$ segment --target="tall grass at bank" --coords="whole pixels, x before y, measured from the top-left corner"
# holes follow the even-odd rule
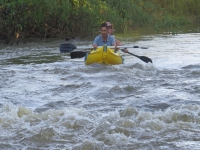
[[[200,0],[147,0],[150,2],[154,4],[158,4],[167,11],[173,16],[183,21],[186,20],[190,23],[200,23]]]
[[[199,10],[195,8],[199,6],[199,0],[124,0],[30,0],[0,0],[0,43],[4,43],[9,44],[18,43],[24,39],[31,38],[55,38],[76,37],[84,38],[91,36],[97,35],[98,30],[101,23],[107,21],[112,22],[117,30],[121,31],[128,26],[139,26],[150,25],[155,27],[155,29],[166,28],[170,30],[175,30],[177,26],[186,23],[186,17],[197,18],[196,15],[199,16]],[[185,7],[189,5],[189,8]],[[195,2],[197,2],[195,6]]]

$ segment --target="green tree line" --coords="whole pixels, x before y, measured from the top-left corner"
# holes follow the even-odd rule
[[[151,3],[158,4],[163,8],[164,8],[169,12],[171,16],[175,16],[177,18],[187,21],[189,23],[200,23],[200,1],[198,0],[147,0],[151,2]]]
[[[123,31],[126,26],[138,26],[151,25],[156,29],[165,28],[168,30],[175,30],[177,26],[188,23],[195,22],[199,22],[200,18],[199,17],[200,12],[199,5],[200,4],[199,0],[124,0],[0,0],[0,42],[8,44],[18,43],[24,39],[31,38],[54,38],[77,37],[85,38],[90,36],[94,36],[102,22],[109,21],[113,23],[115,28],[119,31]]]

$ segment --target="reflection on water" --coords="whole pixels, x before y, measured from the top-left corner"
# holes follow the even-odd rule
[[[165,31],[167,30],[162,29],[158,31],[153,28],[154,27],[147,26],[145,27],[130,27],[126,28],[123,32],[117,31],[115,32],[115,36],[119,39],[123,41],[124,39],[127,42],[136,42],[141,40],[142,41],[148,41],[150,36],[151,37],[153,37],[151,36],[160,34],[165,35],[175,34],[170,31]],[[194,33],[200,33],[200,28],[199,24],[188,24],[190,25],[180,26],[176,31],[176,36],[177,34]],[[148,38],[144,37],[147,36]]]
[[[17,58],[7,59],[6,61],[2,62],[3,65],[16,64],[24,64],[24,65],[32,63],[39,64],[45,63],[49,63],[61,61],[64,59],[59,55],[57,56],[48,55],[50,56],[47,55],[39,56],[34,55],[32,56],[28,55],[30,56],[24,56]]]
[[[200,33],[195,33],[179,34],[175,36],[163,34],[141,36],[142,40],[131,42],[128,37],[135,38],[127,33],[127,37],[123,39],[124,45],[135,45],[147,47],[149,49],[131,48],[128,51],[141,56],[147,56],[153,60],[153,64],[146,64],[139,59],[131,55],[125,53],[121,53],[125,59],[125,63],[120,65],[108,66],[84,66],[83,58],[71,60],[69,54],[59,54],[59,45],[63,40],[47,41],[39,44],[34,42],[26,45],[11,46],[5,47],[0,50],[0,119],[0,131],[1,129],[0,141],[1,149],[71,149],[75,150],[82,149],[100,149],[105,150],[116,149],[142,149],[182,149],[186,150],[199,148],[200,134],[200,66],[199,59],[200,57],[199,48]],[[89,41],[71,40],[75,45],[88,46]]]

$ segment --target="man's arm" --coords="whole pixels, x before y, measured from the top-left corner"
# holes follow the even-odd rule
[[[122,46],[121,42],[117,39],[115,39],[116,43],[116,46],[115,50],[119,50],[119,48],[117,48],[117,46]],[[128,53],[128,49],[126,48],[122,51],[126,53],[127,51]]]
[[[97,48],[97,44],[92,44],[93,48],[96,49]]]
[[[99,36],[95,37],[95,38],[92,45],[94,49],[96,49],[98,45],[97,46],[98,37]]]
[[[115,39],[117,47],[118,46],[122,46],[121,42],[117,39]]]
[[[111,36],[112,40],[112,46],[115,46],[115,48],[114,48],[116,52],[118,50],[115,39],[113,36]]]
[[[110,36],[112,42],[112,46],[116,46],[116,42],[114,37]]]

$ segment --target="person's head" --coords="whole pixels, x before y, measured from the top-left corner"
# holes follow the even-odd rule
[[[107,33],[111,35],[112,35],[113,32],[112,28],[112,24],[110,22],[106,22],[107,26]]]
[[[102,36],[107,36],[108,33],[107,32],[108,28],[106,23],[102,23],[101,26],[101,32]]]

